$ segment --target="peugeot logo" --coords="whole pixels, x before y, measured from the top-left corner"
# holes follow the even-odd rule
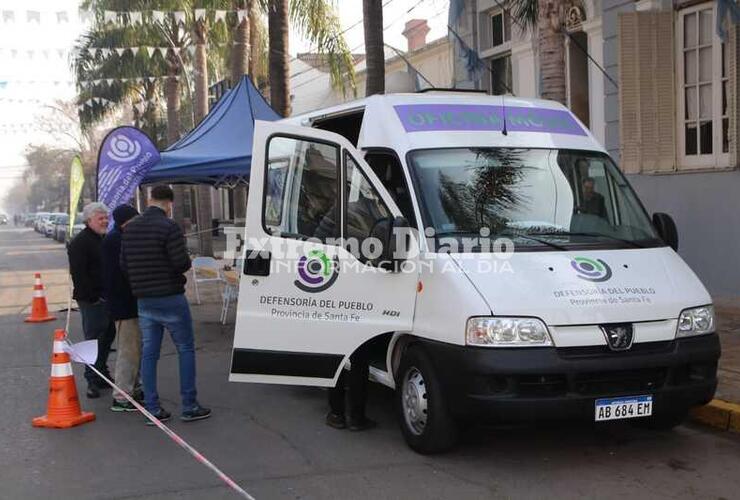
[[[630,349],[632,345],[634,336],[633,333],[633,325],[628,323],[629,324],[619,324],[601,325],[600,327],[604,334],[609,348],[613,351],[622,351]]]

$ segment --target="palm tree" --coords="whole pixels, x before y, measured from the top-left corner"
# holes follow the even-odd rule
[[[270,102],[273,109],[283,116],[289,116],[291,112],[291,105],[289,91],[289,66],[288,43],[289,36],[288,27],[288,19],[289,5],[288,0],[269,0],[268,5],[269,66],[270,82]]]
[[[161,127],[154,104],[159,85],[156,80],[141,79],[141,75],[154,75],[163,74],[165,67],[161,58],[151,58],[142,53],[136,54],[131,50],[120,54],[111,51],[107,56],[98,52],[97,48],[122,47],[145,45],[156,45],[160,37],[150,29],[142,26],[109,28],[99,24],[79,38],[76,45],[77,53],[72,62],[78,86],[78,104],[90,103],[91,99],[102,98],[103,102],[94,102],[81,108],[79,112],[80,125],[86,130],[103,118],[114,109],[127,104],[143,102],[144,106],[135,108],[134,117],[140,127],[159,145],[163,145]]]
[[[194,19],[193,25],[194,59],[193,67],[194,81],[194,94],[193,99],[194,119],[196,123],[202,120],[208,113],[208,79],[207,48],[208,31],[209,27],[207,18]],[[210,186],[198,185],[197,190],[197,217],[199,229],[199,238],[200,254],[206,256],[213,256],[213,245],[212,234],[204,229],[210,225],[212,215]]]
[[[84,108],[81,114],[81,122],[86,125],[97,121],[113,108],[132,102],[137,94],[151,97],[152,91],[139,77],[143,75],[162,75],[165,71],[167,75],[164,87],[164,93],[167,104],[166,144],[171,144],[180,138],[181,130],[181,94],[180,77],[183,73],[182,51],[189,43],[189,32],[173,19],[165,21],[122,26],[105,24],[104,11],[109,10],[120,10],[120,3],[115,0],[88,1],[82,2],[82,8],[92,8],[97,20],[92,30],[81,38],[78,44],[79,54],[74,60],[78,82],[93,79],[111,79],[104,98],[112,105],[95,105]],[[128,47],[132,46],[169,46],[163,60],[140,51],[138,55],[130,51],[131,57],[125,52],[121,55],[109,50],[107,55],[102,55],[94,48]],[[183,220],[184,188],[176,185],[173,216],[179,223]],[[168,0],[159,6],[169,10],[186,9],[190,3],[185,0]],[[80,101],[84,102],[88,97],[100,97],[100,88],[80,88]],[[149,8],[147,1],[129,2],[128,7],[133,10],[145,10]],[[121,78],[136,78],[125,82]]]
[[[383,10],[381,0],[363,0],[363,20],[367,70],[366,87],[366,96],[377,94],[381,94],[385,92],[385,63],[384,48],[383,25]]]
[[[254,10],[252,7],[252,0],[235,0],[235,7],[239,10],[246,10],[249,15],[239,20],[237,17],[237,23],[234,29],[233,36],[233,48],[231,64],[231,81],[232,85],[236,85],[242,76],[249,73],[250,47],[250,43],[251,39],[250,35],[252,23],[252,15]]]
[[[563,30],[565,6],[570,3],[565,0],[512,0],[511,4],[512,8],[511,13],[514,20],[529,30],[536,31],[541,85],[540,94],[542,98],[551,99],[566,105],[565,48]]]
[[[209,36],[214,35],[216,40],[224,40],[226,37],[220,25],[212,26],[208,14],[201,16],[196,16],[194,11],[189,18],[189,23],[192,30],[193,56],[193,107],[194,123],[198,123],[208,114],[209,64],[207,48]],[[208,230],[213,216],[211,200],[211,185],[197,185],[196,190],[196,210],[199,232],[199,254],[206,256],[213,256],[213,242],[212,233]],[[209,10],[226,8],[230,2],[222,0],[200,1],[199,8],[204,8]]]
[[[355,84],[352,56],[344,38],[340,23],[331,0],[260,0],[261,7],[266,8],[268,16],[269,58],[271,104],[276,111],[284,116],[289,116],[291,109],[290,104],[288,34],[289,22],[310,42],[316,47],[316,51],[324,57],[330,74],[332,85],[345,91],[349,88],[354,92]]]

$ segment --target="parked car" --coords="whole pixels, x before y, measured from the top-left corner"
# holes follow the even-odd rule
[[[35,220],[36,216],[36,213],[27,213],[29,214],[25,214],[24,223],[25,227],[33,227],[34,225]]]
[[[48,237],[52,237],[54,232],[54,228],[57,218],[66,214],[62,213],[51,213],[45,220],[43,227],[43,232],[44,236]]]
[[[53,239],[60,242],[64,242],[68,231],[69,223],[69,214],[64,214],[57,217],[54,224],[53,234],[52,235]]]
[[[74,237],[78,234],[85,229],[85,225],[82,221],[82,213],[78,213],[75,219],[75,223],[73,227],[72,237]]]
[[[55,227],[55,240],[65,243],[70,240],[69,233],[69,217],[66,213],[65,215]],[[75,223],[73,227],[72,237],[76,236],[80,232],[84,229],[85,225],[81,222],[82,218],[82,213],[78,213],[75,219]]]
[[[46,218],[52,214],[48,212],[38,212],[34,220],[34,230],[42,234],[43,230],[43,226],[45,222]]]

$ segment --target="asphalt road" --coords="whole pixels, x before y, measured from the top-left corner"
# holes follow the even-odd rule
[[[322,424],[326,409],[325,393],[320,389],[227,383],[227,378],[233,323],[223,328],[217,323],[218,306],[195,306],[199,399],[215,410],[212,419],[188,424],[172,419],[171,427],[258,499],[353,499],[584,498],[736,498],[740,489],[740,441],[739,436],[687,425],[670,432],[650,432],[622,423],[600,427],[561,425],[469,428],[460,447],[442,456],[419,456],[405,447],[392,408],[392,393],[385,388],[373,387],[368,413],[380,423],[379,429],[363,433],[333,430]],[[111,399],[81,400],[84,409],[96,412],[97,421],[67,431],[31,428],[31,418],[45,413],[52,331],[63,324],[61,313],[57,322],[35,325],[23,324],[21,311],[30,302],[34,271],[42,271],[54,310],[60,308],[66,296],[66,257],[61,245],[30,231],[0,227],[0,406],[0,499],[40,498],[237,498],[214,474],[193,459],[156,428],[147,427],[139,414],[115,414],[107,410]],[[178,412],[177,358],[168,339],[160,363],[160,391],[165,407]],[[72,313],[71,337],[81,339],[78,313]],[[75,367],[79,390],[84,388],[80,366]]]

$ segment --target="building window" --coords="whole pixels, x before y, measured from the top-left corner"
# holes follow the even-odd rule
[[[677,30],[678,126],[679,165],[683,168],[729,167],[729,145],[728,70],[727,51],[715,31],[716,10],[713,3],[706,3],[679,11]]]
[[[507,10],[499,11],[490,15],[491,24],[490,22],[491,30],[491,47],[496,47],[502,45],[506,42],[510,41],[511,32],[510,17],[508,9]]]
[[[512,83],[511,56],[507,54],[502,56],[493,58],[489,60],[489,64],[491,71],[491,94],[495,95],[499,95],[511,93]]]

